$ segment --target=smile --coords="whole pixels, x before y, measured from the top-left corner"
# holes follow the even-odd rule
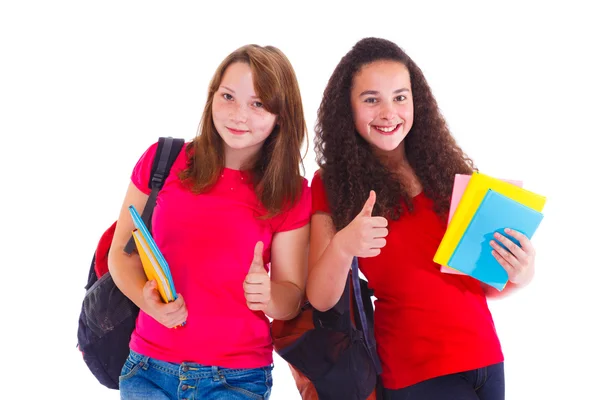
[[[228,127],[226,127],[230,133],[231,133],[235,135],[242,135],[249,132],[248,130],[241,130],[235,129]]]
[[[396,124],[398,125],[388,126],[380,126],[372,125],[373,128],[379,133],[383,135],[391,135],[397,132],[402,124]]]

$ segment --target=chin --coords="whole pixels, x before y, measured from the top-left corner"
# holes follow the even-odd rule
[[[380,142],[372,143],[372,146],[376,148],[377,150],[385,152],[390,152],[395,150],[399,147],[402,142],[403,141],[396,141],[392,142],[383,142],[385,143]]]

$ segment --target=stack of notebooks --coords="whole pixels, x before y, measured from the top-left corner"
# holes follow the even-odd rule
[[[176,300],[176,293],[168,264],[159,249],[139,214],[133,206],[128,206],[135,228],[132,232],[139,255],[142,262],[143,268],[148,280],[156,280],[158,290],[163,301],[166,303]]]
[[[503,290],[508,280],[508,274],[492,254],[491,241],[495,232],[500,233],[519,245],[517,240],[504,232],[505,227],[516,230],[531,239],[543,218],[542,210],[546,202],[545,197],[522,188],[522,182],[498,179],[476,172],[471,176],[458,174],[455,179],[447,230],[434,257],[434,262],[441,264],[441,272],[469,275],[499,290]]]

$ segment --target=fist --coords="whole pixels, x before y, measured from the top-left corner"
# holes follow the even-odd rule
[[[243,285],[244,293],[248,308],[254,311],[265,311],[271,299],[271,282],[270,277],[265,268],[262,254],[264,246],[260,240],[255,246],[253,259]]]
[[[384,217],[373,217],[372,213],[376,200],[376,195],[374,191],[370,191],[369,197],[360,212],[351,223],[339,232],[342,249],[346,254],[359,257],[373,257],[379,255],[382,249],[386,244],[386,237],[389,233],[387,228],[388,222]]]

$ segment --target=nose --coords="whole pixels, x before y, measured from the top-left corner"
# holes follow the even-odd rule
[[[247,111],[244,105],[239,105],[239,104],[235,106],[230,115],[230,118],[233,122],[238,123],[245,123],[247,119]]]
[[[381,110],[380,108],[379,118],[381,119],[390,121],[394,119],[395,115],[393,106],[390,104],[386,103],[382,103]]]

